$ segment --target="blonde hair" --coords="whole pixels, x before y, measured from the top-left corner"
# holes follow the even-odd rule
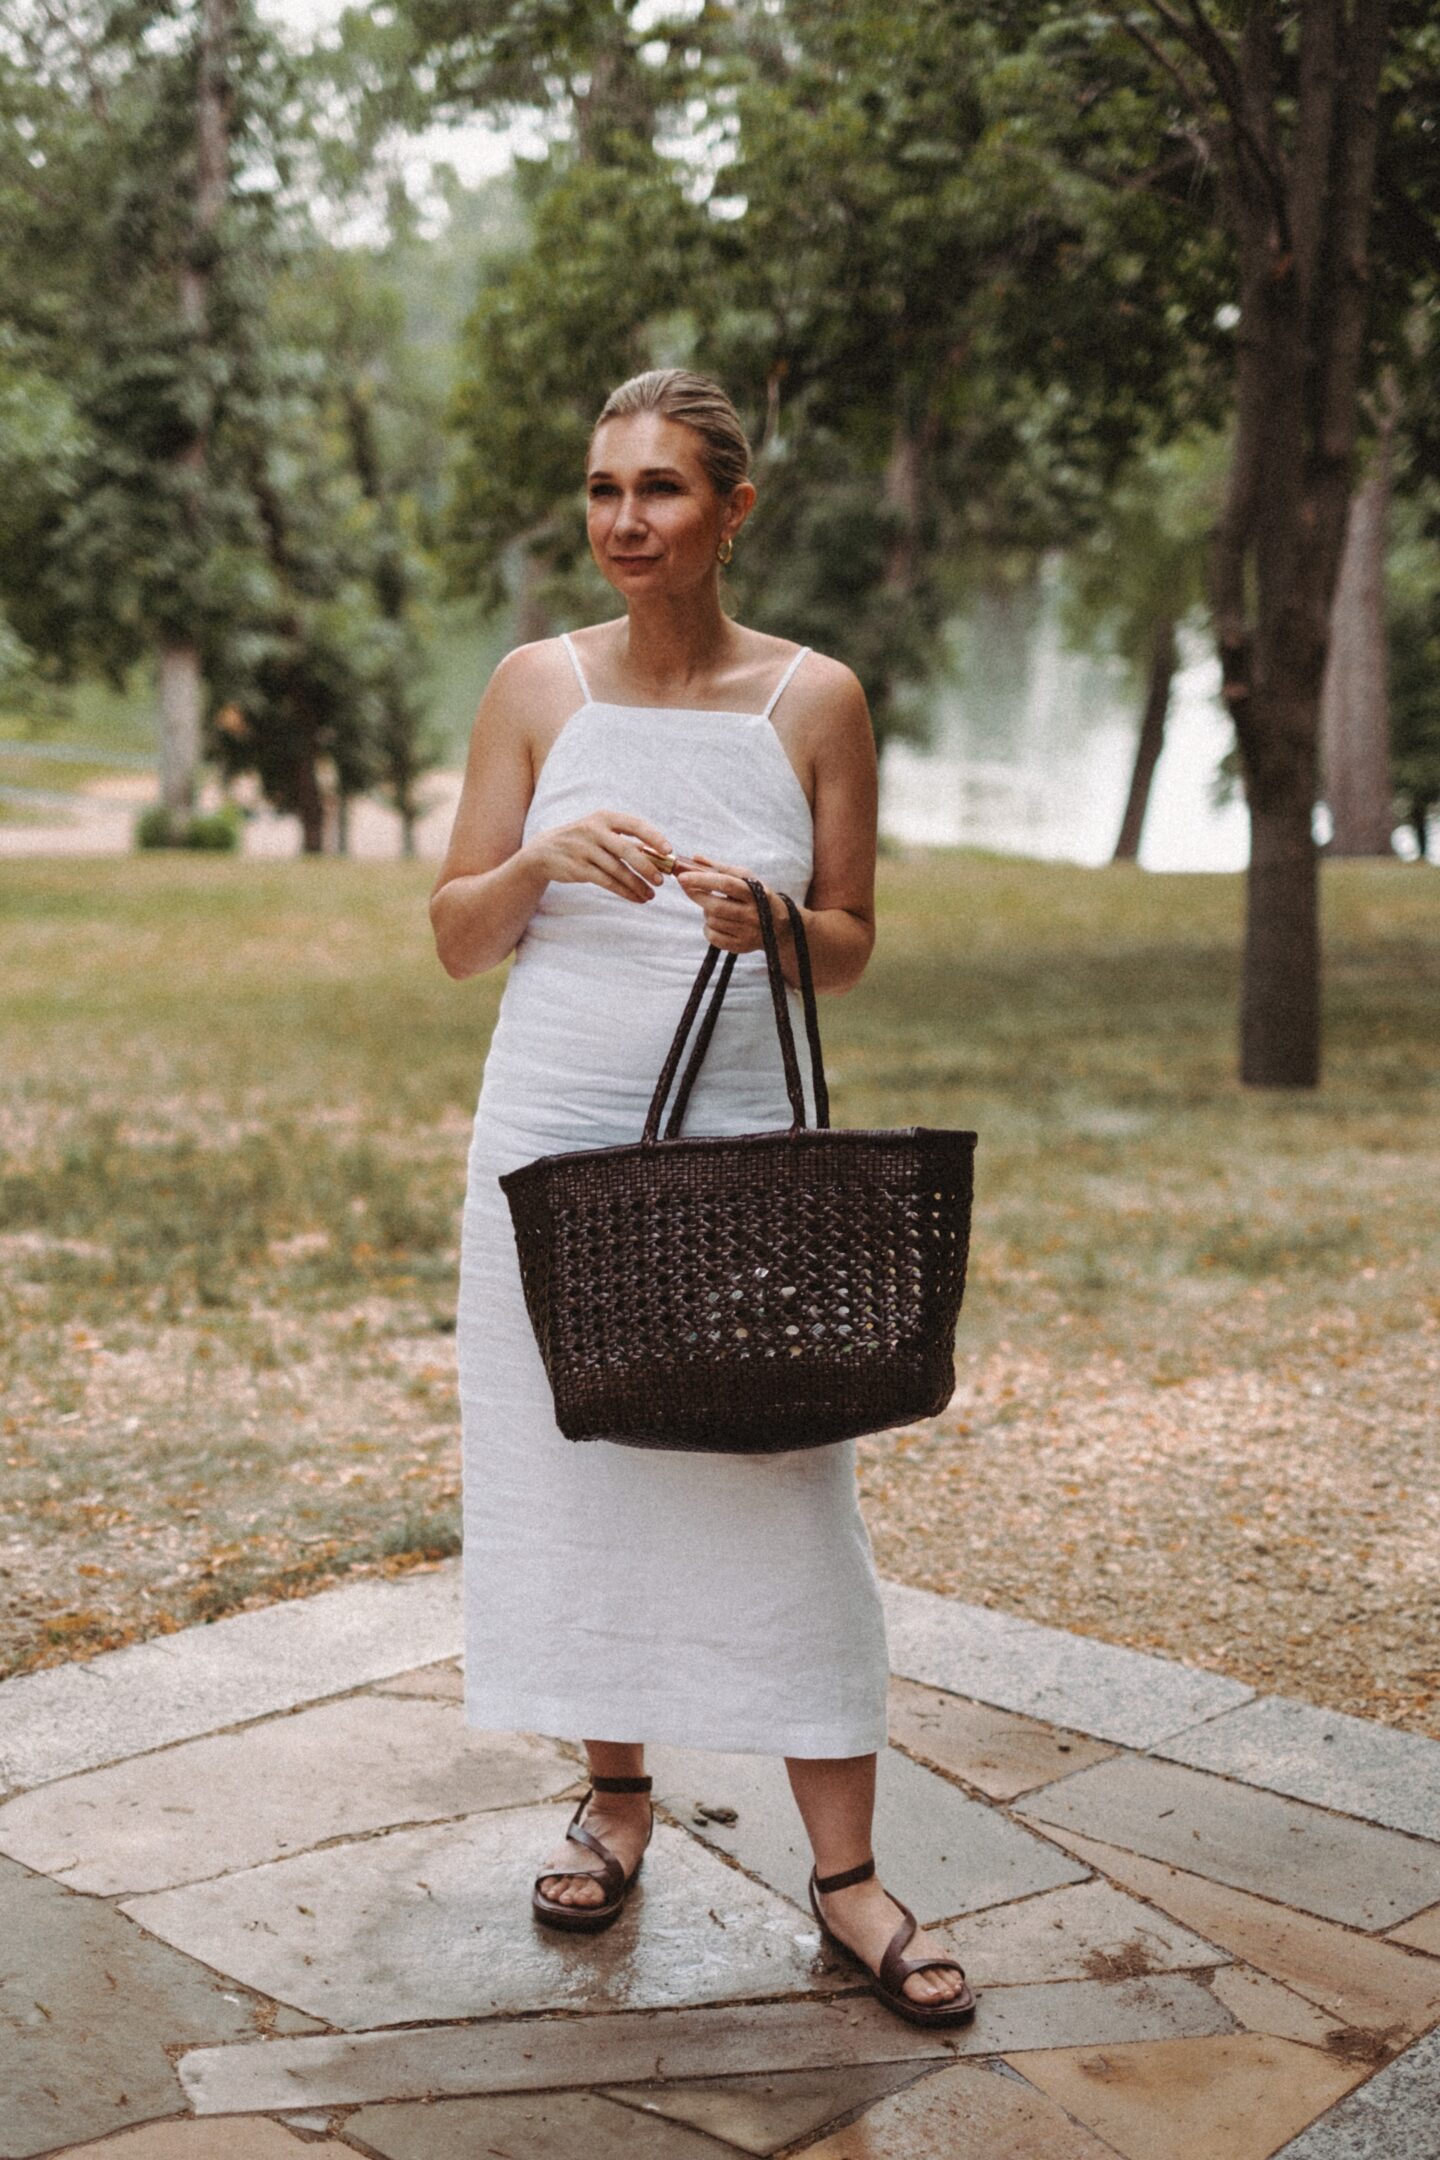
[[[609,394],[592,430],[591,439],[605,421],[650,411],[692,428],[701,438],[700,461],[718,494],[729,495],[748,475],[751,447],[734,405],[722,386],[709,376],[679,368],[646,371],[623,382]]]

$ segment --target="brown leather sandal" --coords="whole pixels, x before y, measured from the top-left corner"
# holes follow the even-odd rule
[[[536,1916],[548,1926],[583,1932],[597,1931],[610,1925],[618,1916],[643,1863],[644,1851],[627,1877],[622,1864],[598,1836],[585,1829],[579,1820],[594,1793],[648,1793],[653,1785],[650,1777],[607,1777],[596,1775],[576,1808],[565,1836],[595,1853],[603,1864],[599,1870],[567,1870],[550,1867],[536,1877],[531,1903]],[[608,1894],[603,1903],[571,1905],[547,1897],[539,1887],[542,1880],[572,1872],[600,1882]],[[645,1847],[653,1834],[653,1809]]]
[[[977,2000],[956,1958],[941,1956],[907,1960],[901,1953],[919,1929],[913,1912],[891,1893],[887,1893],[905,1917],[884,1952],[878,1974],[862,1956],[831,1930],[820,1911],[817,1896],[869,1880],[876,1872],[874,1857],[855,1867],[821,1879],[812,1867],[809,1889],[810,1905],[824,1937],[871,1977],[873,1992],[886,2007],[917,2026],[955,2025],[972,2017]],[[904,1982],[912,1974],[939,1967],[960,1973],[962,1992],[951,1999],[926,2004],[903,1994]]]

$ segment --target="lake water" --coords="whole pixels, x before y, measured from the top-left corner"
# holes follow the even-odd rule
[[[1110,859],[1124,809],[1139,726],[1139,694],[1114,664],[1068,649],[1060,627],[1058,562],[1051,562],[1029,594],[981,596],[951,630],[952,667],[946,680],[926,693],[933,733],[924,749],[897,739],[886,748],[882,771],[881,825],[890,836],[913,844],[974,845],[1011,853],[1097,865]],[[1181,631],[1181,665],[1173,687],[1164,747],[1154,778],[1139,854],[1143,867],[1168,871],[1238,871],[1248,860],[1248,818],[1241,798],[1218,806],[1212,797],[1216,771],[1234,736],[1219,698],[1219,664],[1205,636]]]

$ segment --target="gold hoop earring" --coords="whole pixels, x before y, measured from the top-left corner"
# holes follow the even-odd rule
[[[732,561],[734,550],[734,541],[728,534],[719,544],[717,550],[717,558],[722,565],[727,565]]]

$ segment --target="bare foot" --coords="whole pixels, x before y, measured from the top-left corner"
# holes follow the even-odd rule
[[[602,1841],[630,1876],[648,1841],[652,1814],[649,1794],[595,1793],[582,1815],[580,1825]],[[558,1872],[539,1876],[540,1893],[553,1901],[572,1906],[600,1905],[609,1894],[598,1879],[601,1867],[600,1857],[576,1841],[563,1839],[549,1856],[549,1864]]]
[[[905,1916],[874,1877],[858,1884],[817,1896],[828,1926],[878,1974],[883,1955]],[[907,1977],[902,1992],[910,1999],[923,2004],[940,2004],[959,1997],[966,1984],[958,1970],[937,1968]],[[929,1932],[919,1928],[902,1953],[906,1960],[949,1954],[946,1945]]]

